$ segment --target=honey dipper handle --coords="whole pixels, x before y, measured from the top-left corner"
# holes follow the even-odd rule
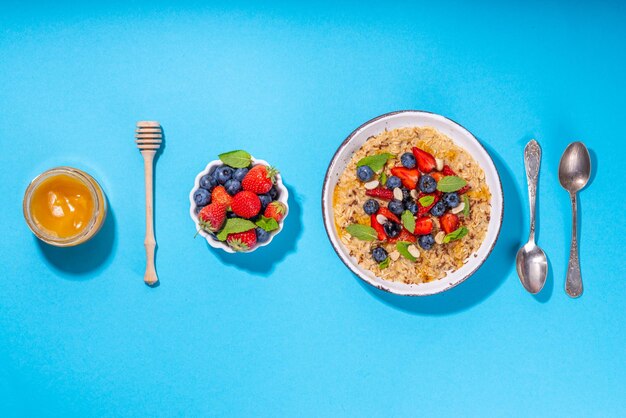
[[[154,285],[158,280],[155,268],[154,258],[155,254],[156,242],[154,234],[153,205],[153,163],[156,150],[142,150],[141,153],[144,159],[145,188],[146,206],[146,234],[144,243],[146,251],[146,271],[144,277],[144,282],[148,285]]]

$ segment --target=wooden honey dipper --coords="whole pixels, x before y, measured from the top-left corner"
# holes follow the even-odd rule
[[[146,234],[144,243],[146,251],[146,271],[144,277],[144,282],[151,287],[159,281],[156,273],[154,259],[156,246],[156,242],[154,234],[153,203],[153,173],[154,157],[161,146],[163,137],[161,125],[155,121],[138,121],[135,136],[137,145],[144,159],[145,188],[146,206]]]

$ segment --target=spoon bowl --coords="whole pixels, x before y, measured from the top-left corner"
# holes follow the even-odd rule
[[[536,294],[541,291],[546,281],[548,270],[547,257],[543,250],[533,242],[528,242],[518,250],[516,258],[516,267],[518,275],[525,289],[532,294]]]
[[[574,142],[568,146],[564,152],[560,161],[558,174],[560,185],[570,193],[575,193],[584,188],[589,180],[591,172],[591,163],[589,153],[585,145],[581,142]]]

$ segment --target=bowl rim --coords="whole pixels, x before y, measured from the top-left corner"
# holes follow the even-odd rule
[[[280,192],[277,200],[284,204],[286,208],[285,214],[282,220],[278,222],[279,228],[271,233],[269,240],[264,243],[256,245],[253,249],[246,251],[235,251],[226,244],[213,238],[209,233],[200,228],[195,211],[197,207],[193,198],[193,195],[198,188],[200,188],[199,183],[201,177],[208,173],[215,166],[224,164],[221,160],[217,159],[209,162],[203,170],[196,175],[194,185],[189,194],[190,206],[189,214],[194,223],[199,235],[203,237],[211,247],[222,250],[228,253],[238,254],[251,253],[262,247],[269,245],[275,237],[282,231],[285,220],[289,214],[289,207],[288,202],[289,196],[289,192],[287,188],[284,184],[280,172],[276,173],[276,181],[275,185]],[[270,167],[271,165],[267,161],[251,157],[252,166],[261,164]]]
[[[434,112],[419,110],[412,110],[408,109],[389,112],[373,118],[363,123],[350,133],[339,146],[333,155],[328,165],[324,179],[321,198],[322,214],[325,231],[333,249],[340,260],[347,268],[361,280],[369,285],[389,293],[401,296],[418,297],[424,297],[443,293],[459,285],[473,275],[485,262],[490,256],[498,241],[501,231],[504,213],[505,201],[503,189],[499,171],[488,151],[472,132],[459,123],[452,119]],[[329,226],[329,220],[326,215],[326,208],[328,204],[326,197],[327,189],[329,184],[330,170],[340,153],[353,138],[356,134],[369,125],[388,117],[394,116],[400,114],[425,114],[442,118],[456,125],[468,133],[471,138],[480,146],[493,166],[496,176],[496,180],[499,187],[501,199],[501,209],[495,236],[491,245],[484,257],[471,271],[459,279],[440,290],[427,293],[401,292],[393,289],[382,284],[372,282],[368,277],[364,277],[353,265],[353,263],[348,263],[340,253],[333,240]],[[437,280],[445,280],[445,276]]]

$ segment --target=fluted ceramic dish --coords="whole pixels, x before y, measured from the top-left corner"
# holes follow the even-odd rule
[[[503,211],[503,194],[499,174],[489,154],[476,138],[466,129],[452,120],[436,114],[422,111],[400,111],[382,115],[367,122],[359,127],[348,136],[340,146],[329,164],[324,183],[322,195],[322,210],[326,231],[335,251],[344,264],[363,281],[382,290],[401,295],[414,296],[425,296],[443,292],[459,284],[471,276],[485,262],[495,245],[501,228]],[[462,267],[449,273],[443,278],[426,283],[410,284],[385,280],[359,265],[357,261],[340,241],[334,220],[333,193],[338,180],[355,152],[357,152],[370,137],[379,135],[382,131],[415,126],[433,127],[450,138],[472,156],[485,172],[485,181],[491,192],[491,215],[485,238],[476,253],[470,256]]]
[[[215,237],[201,228],[199,224],[196,212],[197,206],[193,198],[193,194],[199,187],[200,178],[211,171],[212,167],[213,168],[224,164],[221,160],[213,160],[195,178],[194,186],[189,195],[190,203],[190,215],[195,224],[196,230],[199,230],[199,235],[203,236],[211,247],[223,250],[229,253],[234,253],[236,252],[225,243],[220,241]],[[281,202],[285,205],[286,209],[285,215],[279,223],[279,228],[271,233],[269,240],[264,243],[259,244],[249,251],[245,251],[245,253],[250,253],[261,247],[269,245],[276,235],[280,233],[283,227],[285,221],[289,213],[288,199],[289,195],[288,189],[283,184],[281,175],[279,172],[276,176],[276,187],[279,192],[279,196],[277,200]],[[256,159],[252,157],[252,165],[262,164],[268,167],[271,165],[263,160]]]

